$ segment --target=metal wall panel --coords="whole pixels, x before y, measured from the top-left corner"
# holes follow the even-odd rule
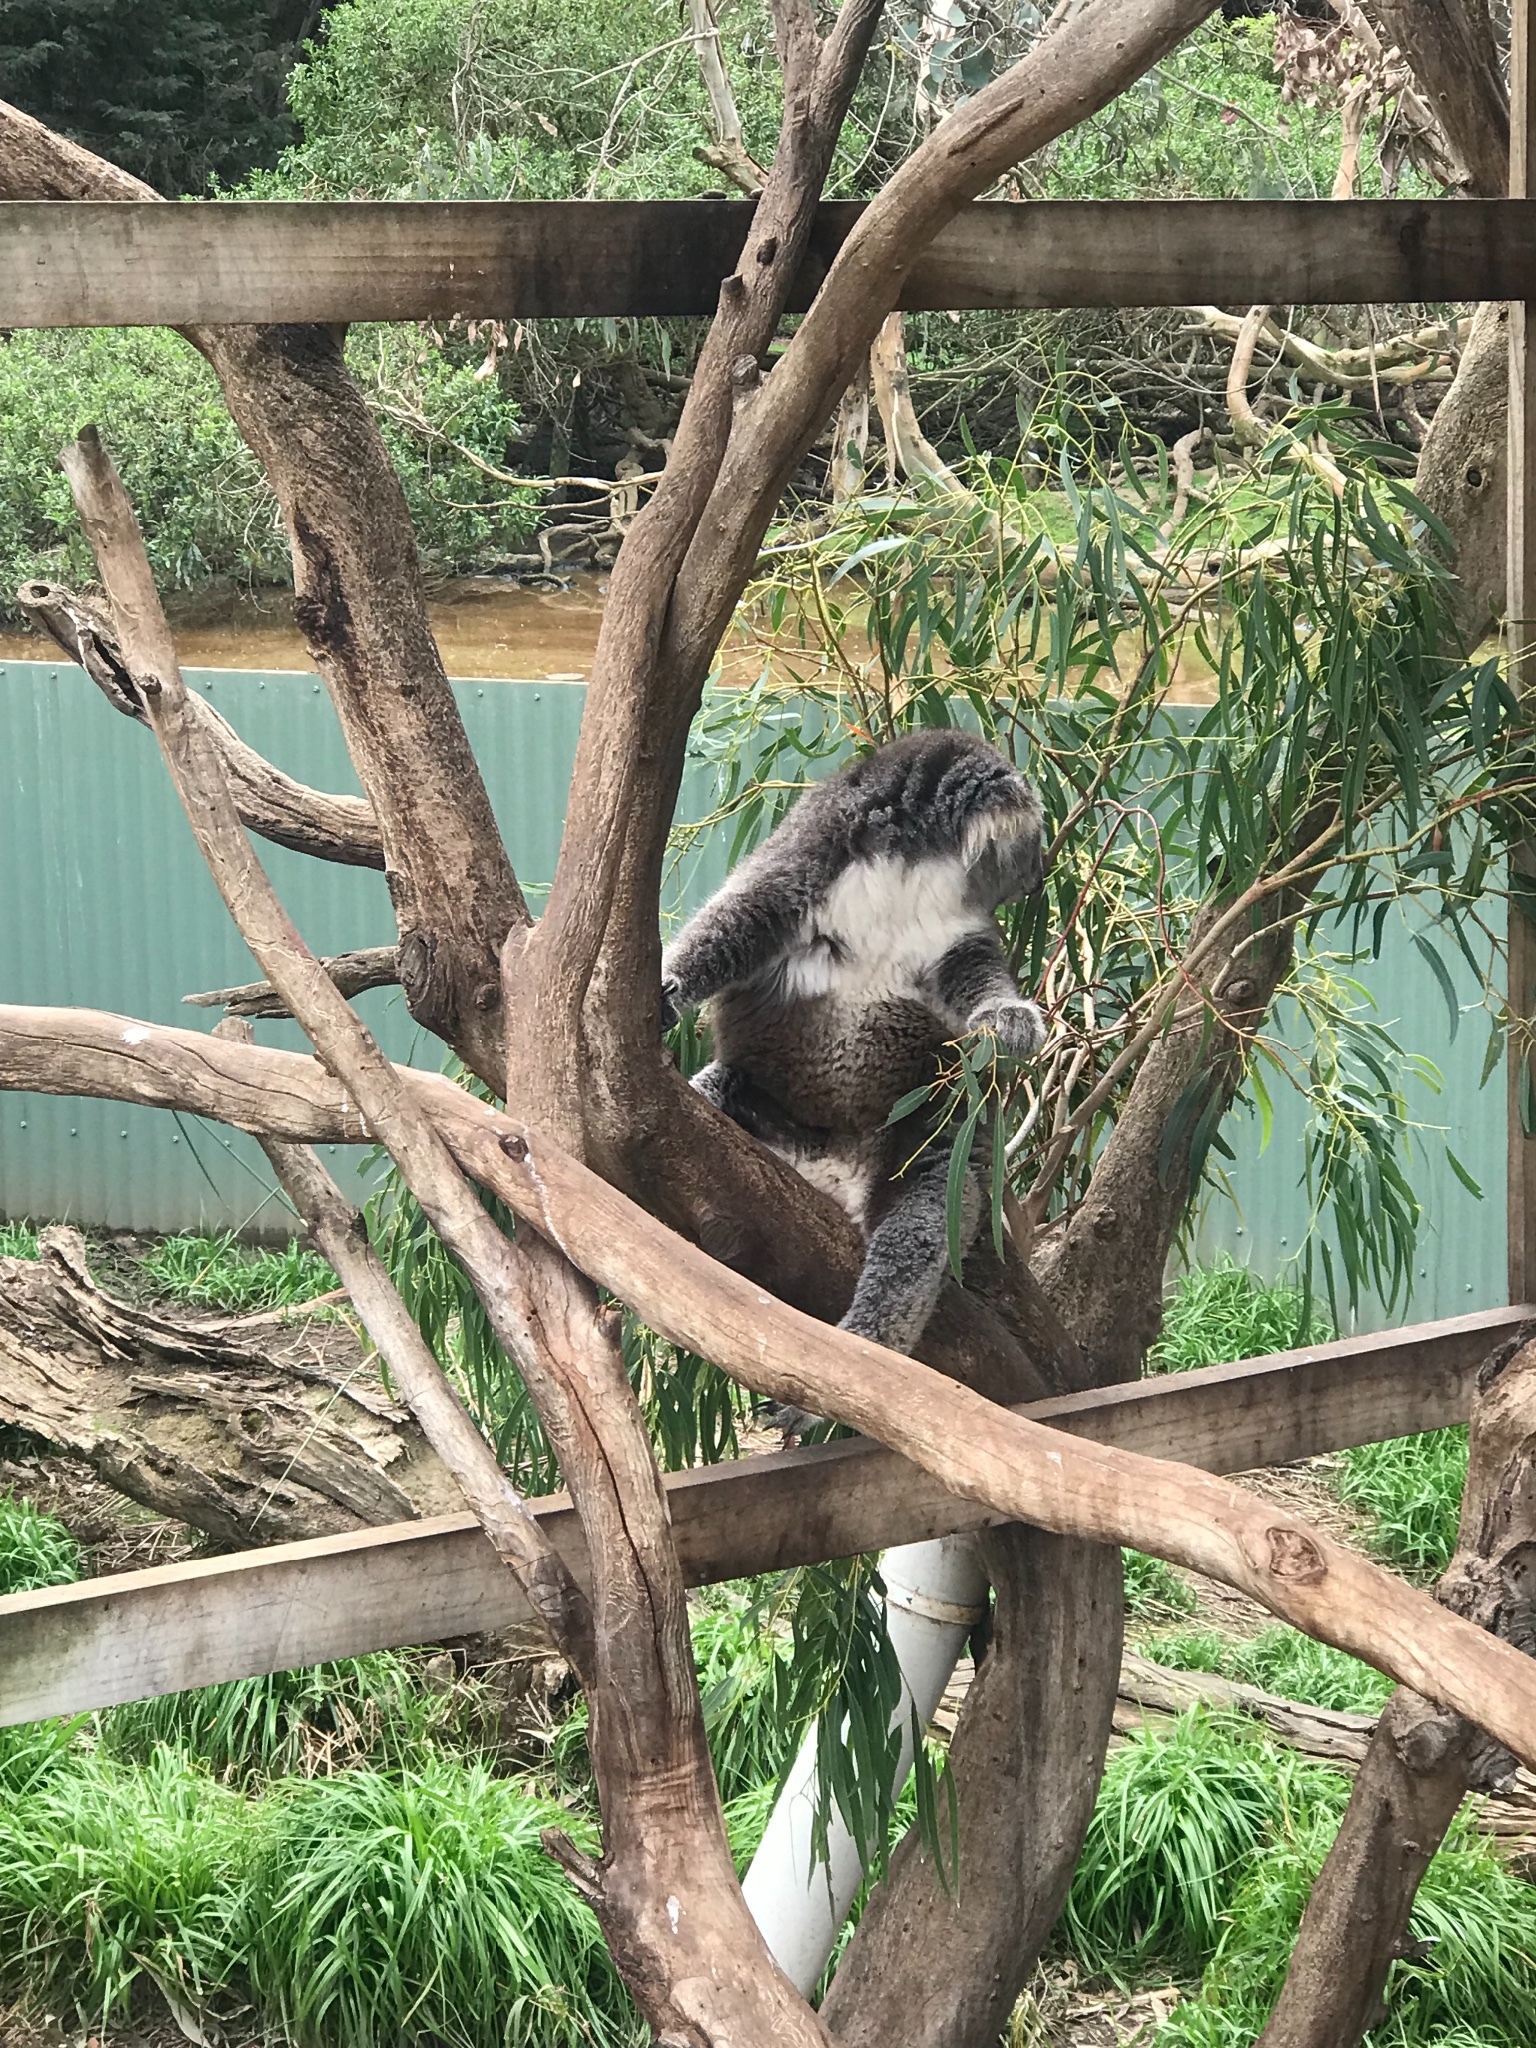
[[[95,1006],[196,1028],[211,1028],[215,1013],[184,1008],[183,993],[250,979],[255,971],[215,895],[148,733],[124,721],[73,667],[0,663],[0,997],[7,1001]],[[140,1230],[235,1226],[286,1235],[286,1221],[257,1148],[219,1126],[106,1103],[0,1094],[0,1216],[69,1217],[85,1224]],[[1357,972],[1407,1049],[1427,1052],[1444,1071],[1444,1093],[1413,1098],[1426,1126],[1448,1126],[1456,1152],[1487,1192],[1474,1202],[1446,1167],[1441,1133],[1427,1128],[1416,1178],[1428,1218],[1411,1313],[1423,1319],[1498,1304],[1504,1293],[1504,1095],[1500,1076],[1478,1088],[1487,1026],[1471,1015],[1451,1043],[1443,997],[1406,931],[1389,931],[1381,962]],[[514,864],[537,909],[553,872],[584,692],[568,685],[481,681],[455,686]],[[1271,1274],[1293,1256],[1307,1225],[1300,1106],[1277,1097],[1274,1136],[1261,1159],[1256,1126],[1233,1131],[1237,1204],[1209,1203],[1193,1242],[1202,1259],[1222,1250]],[[357,789],[330,703],[313,675],[195,671],[188,674],[256,748],[298,777],[334,789]],[[309,944],[324,952],[389,941],[392,927],[383,877],[263,846],[263,856]],[[358,1005],[393,1056],[435,1064],[440,1048],[412,1025],[397,991],[372,991]],[[723,876],[725,845],[719,836],[690,862],[682,887],[694,901]],[[679,815],[703,816],[713,787],[705,768],[689,770]],[[258,1025],[267,1043],[303,1044],[293,1026]],[[331,1165],[352,1185],[360,1155],[340,1147]],[[1473,1001],[1472,977],[1463,970],[1463,999]]]

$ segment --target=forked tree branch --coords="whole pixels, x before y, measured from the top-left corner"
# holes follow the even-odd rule
[[[415,538],[401,487],[381,434],[344,360],[341,333],[317,325],[180,329],[215,370],[234,420],[268,476],[288,528],[294,563],[295,616],[335,703],[354,765],[378,823],[401,941],[401,981],[414,1017],[447,1041],[485,1080],[499,1081],[503,1057],[497,962],[506,933],[529,920],[427,618]],[[12,106],[0,102],[0,199],[81,199],[157,203],[162,195]]]
[[[1136,1547],[1234,1586],[1287,1620],[1476,1720],[1528,1763],[1536,1764],[1536,1664],[1257,1495],[1192,1469],[1071,1438],[1006,1411],[917,1362],[816,1321],[713,1262],[538,1133],[438,1076],[397,1069],[400,1084],[436,1128],[462,1168],[663,1336],[714,1361],[751,1390],[839,1419],[909,1458],[963,1497],[984,1501],[1008,1518],[1096,1542]],[[364,1142],[369,1135],[347,1090],[313,1061],[296,1054],[236,1046],[92,1012],[0,1007],[0,1087],[105,1096],[172,1107],[312,1142]]]
[[[94,430],[87,430],[61,457],[111,602],[123,652],[193,832],[234,923],[330,1072],[340,1080],[479,1296],[497,1339],[517,1365],[567,1480],[593,1563],[592,1618],[572,1579],[530,1541],[482,1459],[471,1465],[463,1432],[447,1432],[435,1374],[417,1380],[431,1397],[417,1419],[445,1462],[460,1459],[471,1505],[488,1511],[487,1533],[582,1680],[590,1710],[589,1741],[603,1809],[605,1854],[595,1907],[618,1966],[660,2038],[696,2045],[762,2039],[827,2048],[825,2031],[771,1959],[741,1897],[703,1728],[681,1570],[670,1535],[665,1497],[639,1405],[626,1376],[616,1317],[600,1307],[594,1287],[544,1240],[513,1248],[468,1184],[442,1137],[294,929],[237,819],[223,766],[188,704],[132,509]],[[301,1162],[286,1162],[311,1207],[328,1208],[326,1190]],[[390,1312],[376,1274],[361,1272],[366,1298],[382,1319]],[[736,1967],[722,1978],[713,1959],[728,1953]]]
[[[205,699],[189,691],[188,702],[222,755],[241,822],[265,839],[295,851],[337,863],[381,869],[385,866],[382,836],[370,805],[364,799],[316,790],[289,777],[249,746]],[[17,594],[18,607],[85,671],[116,711],[140,723],[147,723],[143,702],[124,663],[114,624],[97,606],[56,584],[36,579],[22,584]]]

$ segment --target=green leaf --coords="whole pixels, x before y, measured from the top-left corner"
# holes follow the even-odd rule
[[[1458,1158],[1447,1143],[1445,1150],[1447,1160],[1457,1178],[1468,1191],[1477,1199],[1481,1200],[1483,1196],[1482,1187]]]
[[[967,1174],[976,1131],[984,1105],[979,1103],[969,1111],[956,1136],[951,1150],[946,1191],[946,1224],[950,1268],[957,1282],[961,1280],[964,1252],[964,1200]]]
[[[1414,933],[1414,944],[1435,975],[1446,1003],[1450,1038],[1454,1042],[1459,1028],[1460,1008],[1454,984],[1448,969],[1435,948],[1422,933]]]

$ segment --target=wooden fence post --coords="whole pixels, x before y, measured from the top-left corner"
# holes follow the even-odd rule
[[[1527,1127],[1536,1126],[1536,1062],[1533,1058],[1532,1020],[1536,1017],[1536,927],[1529,912],[1536,907],[1536,846],[1529,841],[1512,856],[1508,938],[1510,1007],[1508,1179],[1507,1184],[1509,1295],[1511,1302],[1536,1300],[1536,1138]],[[1536,471],[1533,467],[1531,437],[1536,421],[1536,300],[1516,300],[1509,304],[1508,583],[1506,634],[1509,679],[1530,711],[1536,708]],[[1528,198],[1532,159],[1531,0],[1514,0],[1511,13],[1509,194],[1513,198]]]

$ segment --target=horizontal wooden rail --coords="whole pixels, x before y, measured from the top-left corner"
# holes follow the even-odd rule
[[[709,314],[745,240],[750,201],[658,202],[184,203],[9,202],[0,205],[0,327],[339,322],[481,315],[511,318]],[[1536,201],[979,201],[966,208],[915,263],[900,302],[909,309],[1462,301],[1523,298],[1536,284]],[[803,309],[861,209],[855,202],[824,203],[792,305]]]
[[[0,1725],[82,1711],[242,1676],[506,1626],[529,1619],[520,1595],[471,1515],[459,1514],[0,1598]],[[1035,1404],[1024,1415],[1097,1441],[1222,1472],[1241,1471],[1466,1420],[1473,1374],[1490,1350],[1536,1314],[1522,1305]],[[711,1583],[977,1528],[999,1518],[872,1442],[858,1439],[670,1476],[665,1483],[687,1582]],[[534,1505],[556,1546],[580,1574],[587,1565],[576,1518],[564,1495]]]

